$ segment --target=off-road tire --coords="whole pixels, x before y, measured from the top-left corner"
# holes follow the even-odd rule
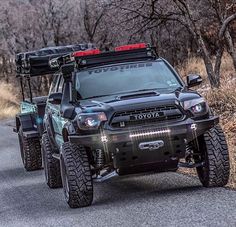
[[[24,167],[26,170],[27,171],[31,171],[38,170],[42,168],[42,164],[41,147],[39,138],[28,138],[24,137],[23,132],[21,126],[18,133],[18,136],[20,147],[21,156]]]
[[[60,162],[59,160],[54,158],[53,155],[53,150],[51,145],[50,140],[47,134],[48,133],[44,133],[42,137],[42,153],[44,169],[46,181],[47,185],[51,188],[58,188],[62,187],[62,182],[60,168]]]
[[[228,182],[230,171],[229,157],[228,148],[225,136],[220,126],[216,124],[216,126],[207,131],[203,136],[199,138],[199,142],[200,152],[202,153],[201,157],[199,161],[203,162],[204,165],[202,167],[198,167],[197,170],[198,176],[203,186],[208,187],[221,187],[225,186]]]
[[[61,170],[63,186],[65,197],[68,204],[71,208],[76,208],[83,207],[91,205],[93,198],[93,185],[91,171],[86,150],[84,146],[81,145],[79,146],[69,142],[65,142],[62,146],[61,153]]]

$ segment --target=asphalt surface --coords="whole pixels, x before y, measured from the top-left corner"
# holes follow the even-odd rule
[[[197,178],[191,177],[176,173],[167,173],[139,176],[125,177],[113,179],[103,183],[96,183],[94,187],[94,201],[91,207],[79,209],[70,209],[65,202],[62,189],[57,189],[53,190],[48,188],[44,181],[44,171],[27,172],[23,169],[20,157],[17,136],[12,132],[11,121],[0,122],[0,226],[17,226],[21,227],[34,226],[78,226],[82,227],[97,226],[174,226],[236,226],[236,191],[220,188],[207,189],[202,187]]]

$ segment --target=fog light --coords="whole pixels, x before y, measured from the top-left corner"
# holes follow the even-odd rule
[[[191,124],[191,129],[195,131],[197,130],[197,125],[195,124]]]
[[[101,139],[102,143],[107,143],[108,141],[108,139],[106,135],[102,135],[104,136],[101,136]]]

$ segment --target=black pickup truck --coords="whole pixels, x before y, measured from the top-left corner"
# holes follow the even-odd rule
[[[74,208],[91,205],[93,198],[93,181],[101,182],[115,176],[152,172],[175,171],[180,167],[196,168],[201,183],[206,187],[220,187],[227,184],[230,171],[228,149],[224,134],[219,124],[219,118],[213,114],[204,98],[190,88],[201,83],[203,79],[198,75],[188,75],[186,84],[170,64],[162,58],[158,57],[155,49],[143,43],[118,47],[113,51],[102,52],[97,49],[80,51],[50,60],[49,64],[51,68],[58,71],[55,75],[47,102],[44,120],[44,132],[42,138],[42,150],[47,184],[52,188],[63,186],[65,197],[70,207]]]

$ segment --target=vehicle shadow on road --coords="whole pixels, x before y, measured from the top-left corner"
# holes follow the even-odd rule
[[[88,208],[83,208],[78,210],[85,212],[88,210],[92,211],[99,207],[121,206],[134,202],[139,203],[146,202],[150,200],[155,200],[160,202],[163,200],[175,198],[176,196],[195,193],[195,195],[197,191],[201,193],[205,190],[196,179],[176,173],[165,173],[159,174],[137,176],[120,177],[101,183],[94,183],[94,200],[92,206]],[[43,171],[26,172],[21,168],[14,169],[3,170],[0,175],[4,183],[4,176],[12,176],[13,178],[9,181],[5,182],[6,185],[1,189],[0,196],[5,199],[1,209],[1,211],[17,209],[17,207],[24,207],[16,211],[19,213],[23,212],[25,216],[31,215],[35,212],[39,214],[39,210],[42,215],[57,212],[68,212],[72,215],[78,211],[69,209],[64,198],[63,191],[62,189],[49,189],[44,180]],[[30,210],[26,209],[30,206]]]
[[[200,183],[197,179],[180,174],[174,173],[166,173],[162,174],[155,174],[148,176],[142,176],[128,177],[113,179],[111,181],[100,184],[95,184],[95,191],[94,206],[109,205],[109,204],[124,203],[135,201],[136,202],[155,198],[156,199],[166,197],[177,196],[181,194],[190,194],[197,191],[201,193],[201,192],[206,190]],[[96,193],[96,191],[102,191],[100,194]]]

